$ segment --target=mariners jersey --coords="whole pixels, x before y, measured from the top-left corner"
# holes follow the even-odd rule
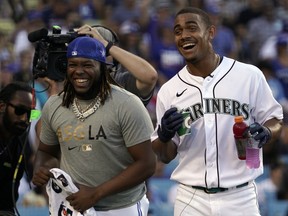
[[[93,207],[87,210],[83,213],[83,214],[75,210],[74,209],[69,203],[66,199],[67,196],[78,191],[78,189],[73,183],[71,178],[68,174],[61,170],[56,168],[54,168],[49,171],[52,172],[54,176],[54,178],[50,178],[49,182],[47,183],[46,190],[49,197],[49,211],[51,216],[97,216],[96,212]]]
[[[161,125],[161,119],[167,109],[176,106],[179,110],[189,112],[188,119],[185,119],[186,126],[190,128],[190,133],[186,135],[180,136],[176,134],[173,140],[178,147],[179,164],[171,175],[172,179],[187,185],[201,186],[209,188],[216,187],[222,187],[227,188],[236,186],[253,180],[263,173],[263,164],[257,169],[250,169],[246,167],[245,160],[238,160],[237,153],[233,132],[234,117],[240,115],[244,117],[245,122],[249,125],[255,122],[262,124],[272,118],[283,119],[283,113],[282,108],[274,98],[262,72],[256,67],[252,65],[242,63],[229,58],[223,57],[221,64],[208,76],[205,78],[190,74],[185,67],[176,75],[162,86],[157,95],[156,113],[157,117],[157,125]],[[152,141],[158,138],[157,131],[158,127],[156,127],[151,137]]]

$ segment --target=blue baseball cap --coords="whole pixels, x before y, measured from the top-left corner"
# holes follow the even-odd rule
[[[84,37],[78,37],[68,44],[67,51],[67,55],[66,53],[67,58],[81,57],[83,58],[92,59],[107,64],[111,64],[106,62],[106,51],[104,45],[99,41],[97,39],[86,36],[82,36]]]

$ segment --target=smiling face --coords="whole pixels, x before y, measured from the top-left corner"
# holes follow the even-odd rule
[[[68,80],[70,81],[73,86],[74,87],[77,98],[82,99],[90,99],[95,98],[98,92],[99,92],[101,71],[100,68],[100,62],[91,59],[83,58],[68,58],[67,75]]]
[[[215,34],[215,27],[208,22],[199,14],[188,12],[184,13],[178,14],[175,20],[174,25],[174,37],[176,45],[181,55],[185,58],[186,62],[196,63],[202,60],[206,57],[213,52],[212,44],[212,40]]]

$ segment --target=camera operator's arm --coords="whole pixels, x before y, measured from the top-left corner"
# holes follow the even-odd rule
[[[48,92],[49,96],[56,94],[59,94],[63,89],[63,82],[59,82],[54,80],[52,80],[47,77],[43,78],[43,80],[47,83],[49,87]]]
[[[45,78],[38,78],[38,82],[39,81],[42,83],[46,86],[47,86],[47,90],[48,96],[49,98],[52,94],[53,95],[60,93],[63,89],[63,85],[64,81],[61,81],[61,82],[53,80],[47,77],[43,77]]]
[[[85,25],[76,30],[79,34],[83,34],[90,35],[94,38],[100,41],[104,46],[108,48],[109,54],[114,58],[133,75],[136,79],[136,85],[137,89],[141,92],[141,96],[145,97],[146,96],[151,93],[155,86],[157,81],[158,77],[157,71],[154,69],[152,65],[142,58],[131,53],[117,46],[112,45],[102,37],[99,33],[96,28],[92,28],[90,25]]]

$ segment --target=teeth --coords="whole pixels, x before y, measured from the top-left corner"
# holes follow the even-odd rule
[[[83,83],[88,81],[88,79],[76,79],[75,81],[79,83]]]
[[[189,46],[194,46],[196,44],[194,43],[187,43],[189,44],[185,44],[184,43],[183,48],[185,48]]]

